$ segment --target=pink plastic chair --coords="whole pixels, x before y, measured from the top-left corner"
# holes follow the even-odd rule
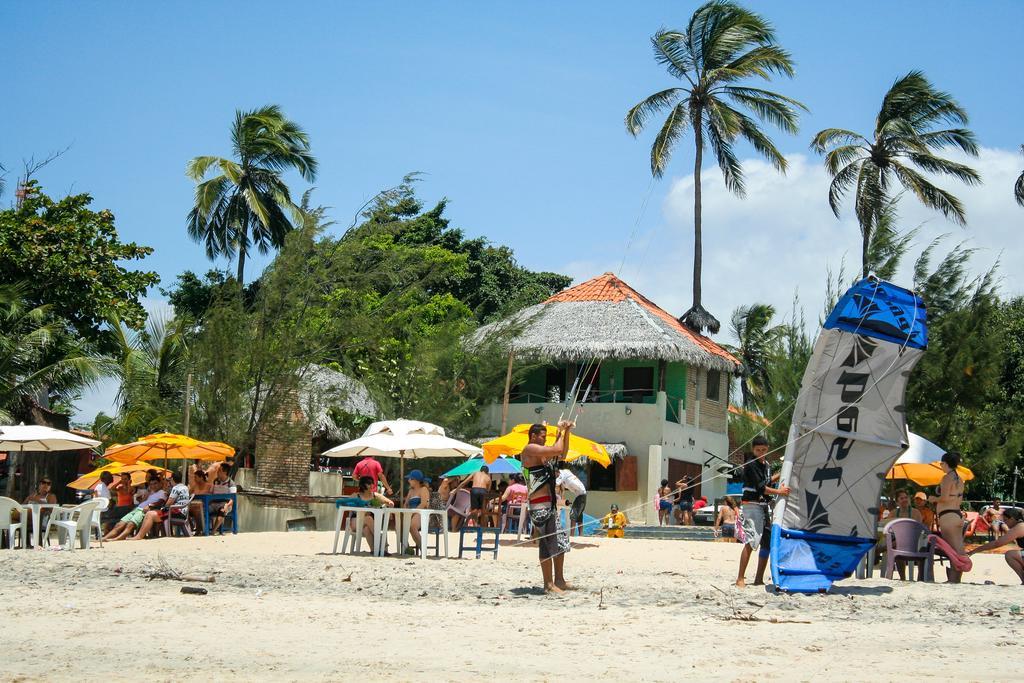
[[[921,568],[919,580],[929,581],[933,580],[934,544],[927,539],[929,532],[924,525],[912,519],[897,519],[888,523],[882,531],[886,541],[886,565],[882,576],[891,580],[899,559],[905,560],[909,568],[919,563]],[[912,569],[909,577],[913,578]]]
[[[461,488],[450,495],[447,508],[449,523],[451,519],[451,515],[454,514],[465,520],[468,516],[470,508],[470,492],[463,488]]]

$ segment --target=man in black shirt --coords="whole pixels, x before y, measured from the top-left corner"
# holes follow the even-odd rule
[[[743,522],[744,544],[741,551],[737,587],[745,587],[745,574],[752,552],[760,548],[767,550],[770,537],[768,495],[788,495],[790,491],[789,486],[771,487],[778,477],[772,477],[766,458],[769,448],[768,440],[762,436],[758,436],[752,442],[753,454],[745,463],[743,469],[743,487],[741,503]],[[760,552],[758,560],[754,585],[763,585],[764,572],[767,566],[768,556],[767,552]]]

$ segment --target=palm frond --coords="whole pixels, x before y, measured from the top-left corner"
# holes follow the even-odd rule
[[[964,128],[954,128],[920,133],[918,137],[926,146],[932,149],[939,149],[947,147],[956,147],[973,156],[978,155],[978,147],[975,135],[972,131]]]
[[[736,131],[740,125],[736,112],[718,102],[711,102],[707,109],[708,118],[705,129],[710,145],[723,176],[727,189],[741,197],[745,196],[745,188],[742,167],[733,150],[732,143],[736,136]]]
[[[685,41],[685,36],[676,31],[661,29],[650,39],[656,62],[664,66],[673,77],[692,81],[689,74],[696,69],[696,62]]]
[[[190,160],[186,166],[186,175],[191,179],[198,182],[204,178],[207,172],[210,167],[217,164],[221,161],[221,157],[211,156],[199,156]]]
[[[966,214],[960,201],[950,193],[937,187],[914,169],[894,161],[890,166],[902,185],[916,196],[925,206],[939,211],[947,218],[962,226],[966,225]]]
[[[1014,195],[1016,200],[1019,205],[1024,206],[1024,171],[1017,178],[1014,188]],[[1020,147],[1023,154],[1024,152],[1024,144]]]
[[[911,153],[906,156],[916,165],[930,173],[950,175],[969,185],[975,185],[981,183],[981,177],[974,169],[968,166],[926,153]]]
[[[838,219],[842,199],[852,186],[858,183],[861,171],[862,160],[858,160],[850,163],[834,174],[830,185],[828,198],[830,207]]]
[[[871,143],[864,137],[852,131],[836,128],[828,128],[817,133],[812,140],[811,144],[811,148],[815,151],[822,154],[826,153],[831,146],[862,145],[866,147],[870,147]]]
[[[628,111],[625,118],[625,125],[628,132],[635,137],[640,133],[650,117],[661,110],[672,106],[685,91],[681,88],[673,87],[650,95]]]
[[[712,82],[733,82],[744,78],[759,77],[765,80],[770,80],[773,75],[783,75],[791,78],[795,72],[791,54],[775,44],[758,46],[740,55],[727,64],[709,71],[706,78]]]
[[[675,145],[685,132],[688,126],[689,114],[686,101],[680,101],[673,108],[652,144],[651,153],[651,172],[654,177],[660,178],[668,164]]]

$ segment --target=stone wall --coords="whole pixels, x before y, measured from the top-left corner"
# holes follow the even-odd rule
[[[257,436],[256,445],[256,486],[295,495],[309,495],[309,478],[312,443],[310,432],[296,394],[292,393],[282,399],[275,415],[268,420]]]

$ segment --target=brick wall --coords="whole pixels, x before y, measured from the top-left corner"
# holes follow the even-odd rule
[[[711,401],[706,398],[706,387],[704,387],[704,393],[702,397],[701,412],[701,428],[708,431],[719,433],[727,433],[728,380],[728,374],[724,372],[719,372],[719,401]],[[707,371],[702,369],[702,383],[707,383]]]
[[[266,423],[257,436],[256,445],[256,486],[298,495],[309,495],[309,468],[312,451],[312,441],[308,425],[299,406],[297,395],[292,393],[282,399],[278,411]]]

